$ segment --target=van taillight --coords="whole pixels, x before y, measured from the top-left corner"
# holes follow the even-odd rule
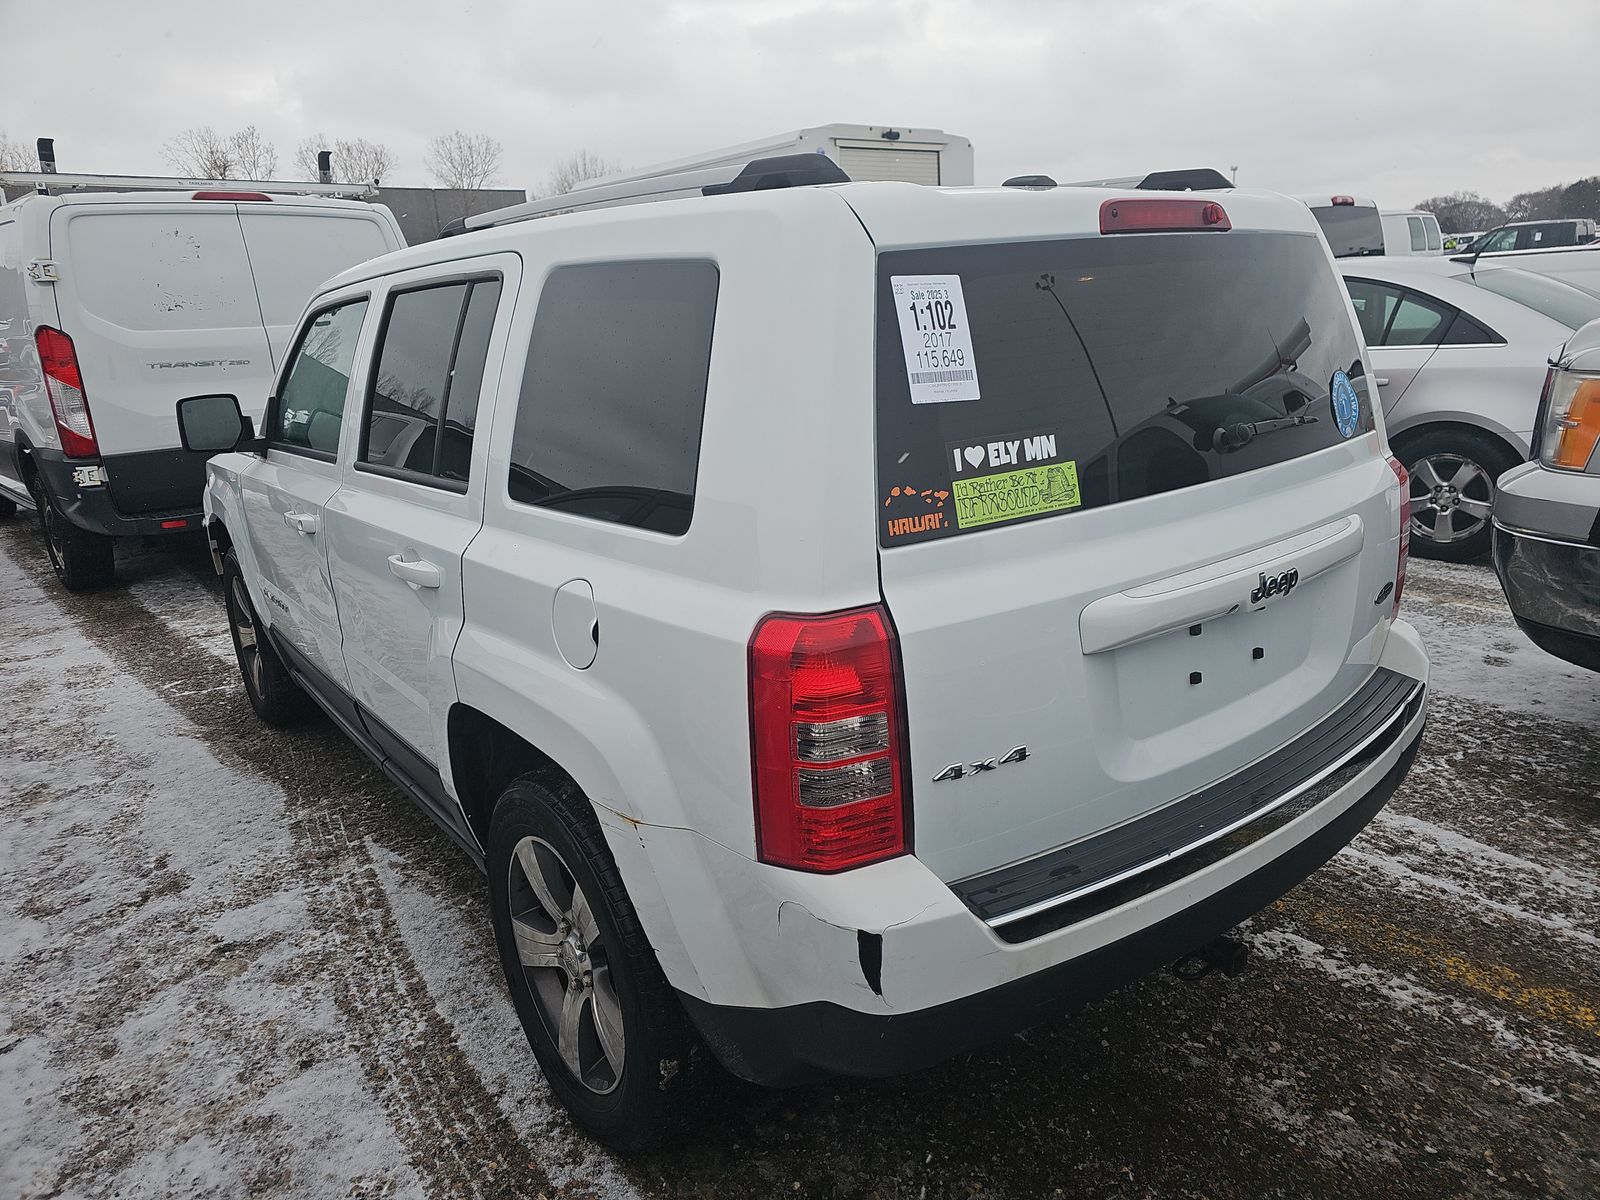
[[[1355,203],[1354,197],[1347,195],[1335,195],[1331,197],[1331,204],[1334,206],[1353,206]]]
[[[1133,198],[1107,200],[1100,206],[1100,227],[1102,234],[1133,232],[1180,232],[1200,230],[1231,230],[1231,223],[1223,207],[1215,201],[1182,199]]]
[[[757,850],[762,862],[808,871],[835,872],[898,856],[908,850],[909,792],[898,653],[886,610],[876,606],[819,616],[772,614],[760,621],[749,643],[751,726]]]
[[[1392,619],[1399,615],[1406,576],[1409,548],[1411,511],[1409,475],[1403,464],[1395,456],[1389,455],[1388,462],[1398,481],[1400,492],[1398,558],[1391,612]]]
[[[191,198],[195,200],[241,202],[271,202],[272,196],[261,192],[209,190],[195,192]]]
[[[72,458],[97,457],[99,452],[72,339],[62,331],[41,325],[36,331],[35,338],[48,396],[65,455]]]

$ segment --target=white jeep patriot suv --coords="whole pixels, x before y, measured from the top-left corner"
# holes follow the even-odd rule
[[[475,220],[464,235],[376,259],[337,276],[310,302],[256,437],[228,396],[193,397],[179,405],[187,445],[214,451],[205,508],[249,700],[274,725],[310,697],[485,869],[508,988],[551,1088],[594,1136],[629,1150],[661,1135],[706,1050],[736,1075],[763,1083],[910,1071],[1081,1003],[1199,948],[1285,892],[1349,841],[1390,797],[1417,754],[1428,665],[1416,632],[1397,617],[1406,566],[1406,487],[1386,447],[1357,323],[1306,206],[1268,193],[1159,194],[1072,188],[934,189],[890,182],[807,187],[756,162],[736,178],[663,203],[530,205]]]

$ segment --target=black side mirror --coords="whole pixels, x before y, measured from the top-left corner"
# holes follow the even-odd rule
[[[254,429],[249,419],[243,415],[236,397],[232,395],[215,394],[187,397],[177,403],[177,418],[182,445],[186,450],[215,454],[239,449],[254,441]]]

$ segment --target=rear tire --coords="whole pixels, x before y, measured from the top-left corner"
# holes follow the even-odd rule
[[[1466,430],[1442,429],[1425,431],[1405,441],[1398,455],[1410,474],[1411,509],[1410,548],[1415,555],[1453,562],[1468,562],[1479,558],[1489,551],[1492,537],[1490,517],[1496,479],[1518,462],[1508,447],[1489,435]]]
[[[115,576],[113,540],[108,536],[79,528],[59,513],[39,481],[35,479],[30,482],[41,532],[56,576],[67,590],[75,593],[88,591],[111,585]]]
[[[307,712],[309,700],[277,655],[258,620],[234,550],[230,548],[223,559],[224,596],[232,638],[247,696],[254,710],[268,725],[283,728],[297,724]]]
[[[645,936],[589,802],[573,784],[551,787],[534,775],[514,780],[498,798],[486,847],[492,920],[509,990],[530,1045],[553,1092],[581,1128],[615,1151],[631,1155],[660,1144],[695,1110],[711,1066]]]

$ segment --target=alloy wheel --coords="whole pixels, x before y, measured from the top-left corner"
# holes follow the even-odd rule
[[[625,1036],[622,1009],[612,976],[607,945],[588,898],[559,852],[540,838],[524,837],[517,845],[507,870],[512,930],[523,974],[543,1023],[568,1071],[592,1093],[607,1094],[620,1084],[625,1058]]]
[[[1461,541],[1479,532],[1489,522],[1494,492],[1494,481],[1484,467],[1460,454],[1438,453],[1420,459],[1411,467],[1411,535],[1440,545]]]

